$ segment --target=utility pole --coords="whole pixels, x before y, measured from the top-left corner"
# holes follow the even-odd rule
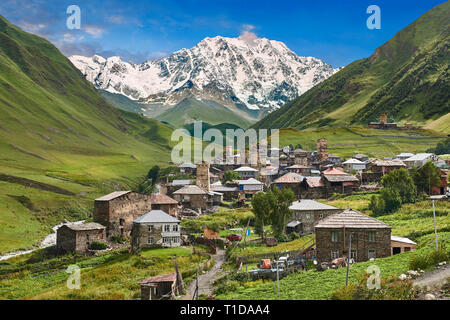
[[[352,232],[350,232],[349,235],[349,244],[347,260],[347,264],[346,281],[346,286],[348,286],[349,274],[350,261],[351,253],[351,244]]]
[[[436,247],[436,251],[438,251],[438,244],[437,229],[436,222],[435,207],[434,198],[432,201],[433,212],[434,224],[435,239]]]
[[[244,238],[243,246],[243,250],[245,249],[246,243],[246,239],[249,226],[250,220],[250,219],[249,217],[245,231]]]
[[[279,290],[280,292],[279,283],[279,268],[278,257],[276,261],[277,262],[275,262],[277,266],[277,299],[280,300],[280,295]]]
[[[180,294],[184,291],[184,287],[182,277],[179,271],[177,260],[177,256],[175,254],[174,256],[174,262],[176,274],[176,289],[178,292],[178,294]]]

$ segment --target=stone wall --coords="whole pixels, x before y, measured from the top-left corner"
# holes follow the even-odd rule
[[[350,232],[356,233],[356,239],[352,241],[351,249],[357,249],[357,255],[356,262],[360,262],[369,260],[368,255],[368,249],[376,249],[376,258],[386,257],[391,255],[391,242],[390,238],[391,234],[391,229],[368,229],[364,228],[356,229],[345,228],[345,237],[343,228],[332,229],[330,228],[315,228],[316,240],[316,254],[319,262],[332,262],[331,255],[332,250],[339,250],[339,257],[347,256],[348,252],[349,238]],[[337,242],[332,242],[332,232],[334,231],[338,232],[338,238]],[[369,232],[375,232],[375,242],[369,242]]]
[[[131,248],[133,252],[136,252],[143,248],[153,248],[166,247],[170,245],[164,244],[163,239],[164,236],[172,237],[178,237],[179,239],[178,243],[173,243],[170,246],[174,247],[180,246],[181,242],[180,231],[180,227],[179,223],[133,223],[133,227],[131,233],[132,240],[131,241]],[[166,224],[170,225],[171,231],[174,224],[178,225],[178,232],[164,232],[163,228]],[[153,238],[153,243],[149,245],[148,240],[150,237]],[[149,231],[150,224],[152,227],[152,231]]]
[[[132,192],[108,201],[95,201],[94,206],[94,221],[106,226],[106,234],[108,238],[115,236],[122,236],[129,237],[133,224],[133,220],[152,210],[150,196]]]
[[[66,252],[72,252],[85,253],[93,242],[104,241],[105,237],[105,233],[104,230],[73,230],[66,226],[61,226],[57,231],[57,251],[61,253]]]
[[[335,210],[322,210],[300,211],[294,211],[291,220],[297,220],[302,223],[301,230],[302,234],[310,234],[314,233],[314,226],[322,219],[332,214],[344,211],[341,209],[337,209]],[[308,217],[309,214],[309,219]]]

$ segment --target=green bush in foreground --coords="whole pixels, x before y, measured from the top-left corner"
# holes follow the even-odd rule
[[[108,248],[108,245],[106,243],[102,242],[94,242],[90,244],[89,249],[94,250],[104,250]]]

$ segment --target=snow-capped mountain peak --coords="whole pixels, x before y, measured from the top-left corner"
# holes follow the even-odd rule
[[[131,99],[144,103],[168,105],[175,104],[189,96],[199,99],[212,100],[229,107],[245,107],[251,110],[273,110],[300,95],[336,72],[331,66],[314,57],[299,57],[282,42],[260,38],[250,39],[240,38],[229,38],[218,36],[213,38],[206,38],[190,49],[182,49],[163,59],[147,61],[141,64],[125,62],[119,57],[104,58],[97,55],[91,57],[71,56],[70,60],[96,88],[124,95]]]

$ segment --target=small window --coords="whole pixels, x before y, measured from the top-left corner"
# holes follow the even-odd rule
[[[373,231],[370,231],[369,234],[369,242],[373,242],[377,241],[374,239],[376,239],[375,235],[377,234]]]
[[[357,233],[356,232],[352,232],[351,235],[352,241],[356,241],[357,239]]]
[[[153,232],[153,225],[148,225],[148,232]]]
[[[164,231],[166,232],[170,232],[170,225],[164,225]]]
[[[151,245],[153,244],[153,239],[154,238],[150,237],[148,239],[148,244]]]
[[[369,249],[368,252],[368,259],[373,259],[371,258],[375,259],[376,257],[376,250],[374,249]]]
[[[331,241],[334,242],[338,242],[338,232],[336,231],[332,231],[331,234]]]
[[[339,258],[339,250],[331,250],[331,259],[333,260]]]
[[[119,224],[120,222],[120,226],[124,226],[124,221],[125,223],[124,219],[120,219]]]
[[[404,252],[406,252],[411,251],[411,247],[404,247]]]
[[[89,241],[89,234],[86,234],[86,240]]]
[[[350,256],[350,258],[354,260],[355,262],[357,259],[357,250],[355,249],[351,249]]]
[[[306,214],[306,219],[309,220],[311,219],[311,214],[309,213]]]
[[[324,215],[325,214],[321,213],[319,215],[319,219],[323,219]]]
[[[178,225],[173,225],[172,230],[174,232],[178,232]]]

